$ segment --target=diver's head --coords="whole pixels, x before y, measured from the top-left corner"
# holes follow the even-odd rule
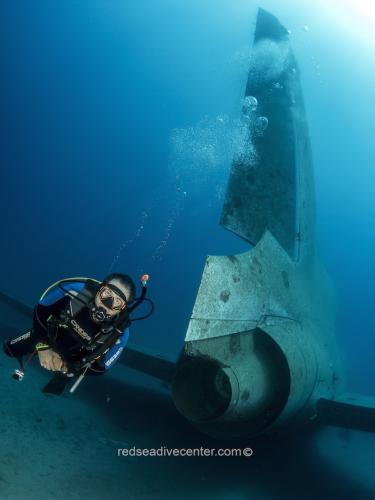
[[[134,301],[136,293],[136,288],[132,279],[127,275],[117,273],[113,273],[106,277],[96,295],[94,301],[95,305],[92,310],[93,319],[99,322],[113,318],[120,314],[122,312]]]

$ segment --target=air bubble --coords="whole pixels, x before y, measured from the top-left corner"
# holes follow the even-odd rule
[[[268,118],[264,116],[261,116],[257,118],[254,124],[254,130],[257,135],[262,135],[267,128],[268,126]]]
[[[248,114],[256,110],[258,105],[258,101],[257,101],[256,97],[252,96],[247,96],[244,98],[243,105],[243,112],[244,114]]]

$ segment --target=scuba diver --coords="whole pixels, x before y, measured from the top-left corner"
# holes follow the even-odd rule
[[[149,277],[146,273],[141,278],[141,296],[136,298],[136,287],[133,281],[127,274],[113,273],[106,277],[103,282],[87,278],[74,278],[64,279],[52,285],[45,291],[34,309],[32,328],[21,335],[7,340],[4,345],[4,350],[7,355],[16,358],[19,362],[21,368],[14,371],[13,378],[22,381],[26,366],[36,353],[42,367],[57,373],[49,383],[44,387],[43,392],[55,394],[62,394],[68,382],[76,379],[69,392],[73,392],[85,376],[100,375],[106,372],[118,359],[127,343],[129,335],[129,327],[132,321],[148,318],[153,312],[153,302],[145,298]],[[144,300],[151,304],[151,310],[147,315],[131,320],[130,315]],[[28,354],[27,362],[23,363],[23,357]]]

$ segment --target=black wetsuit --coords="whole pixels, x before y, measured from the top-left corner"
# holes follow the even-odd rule
[[[82,358],[89,356],[93,352],[90,348],[93,337],[102,343],[111,335],[115,334],[119,339],[100,360],[95,361],[85,375],[95,375],[104,373],[120,355],[127,341],[128,335],[128,330],[123,331],[126,326],[126,319],[120,325],[117,320],[110,320],[99,324],[92,319],[90,312],[90,305],[98,288],[95,282],[89,282],[78,292],[74,290],[81,300],[75,299],[70,295],[61,290],[56,290],[34,308],[33,328],[23,334],[7,341],[4,345],[4,350],[7,355],[17,358],[22,362],[22,357],[34,351],[37,343],[41,342],[47,344],[62,357],[68,366],[68,371],[78,373]],[[82,299],[86,304],[82,303]]]

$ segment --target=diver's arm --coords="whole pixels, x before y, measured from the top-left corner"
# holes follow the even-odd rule
[[[38,348],[37,344],[37,349],[39,361],[41,366],[47,370],[56,371],[60,371],[66,374],[67,370],[67,366],[66,364],[59,354],[54,351],[46,345],[44,347],[46,348]]]
[[[43,301],[37,304],[34,309],[33,322],[33,330],[38,333],[39,337],[43,339],[44,343],[51,345],[51,340],[50,335],[53,330],[59,328],[59,325],[62,311],[66,308],[71,298],[63,294],[54,294],[53,300],[47,298]]]
[[[33,329],[43,341],[37,343],[35,347],[38,353],[39,362],[42,367],[48,370],[65,372],[67,368],[66,364],[62,357],[51,347],[51,342],[48,334],[51,328],[58,328],[58,319],[62,308],[66,306],[69,297],[64,296],[59,298],[54,302],[47,305],[37,304],[34,310]]]
[[[33,329],[46,336],[49,328],[52,324],[52,323],[57,321],[60,316],[61,312],[66,306],[70,299],[66,296],[62,296],[55,301],[51,303],[47,304],[39,303],[35,306],[34,310],[33,323]]]

